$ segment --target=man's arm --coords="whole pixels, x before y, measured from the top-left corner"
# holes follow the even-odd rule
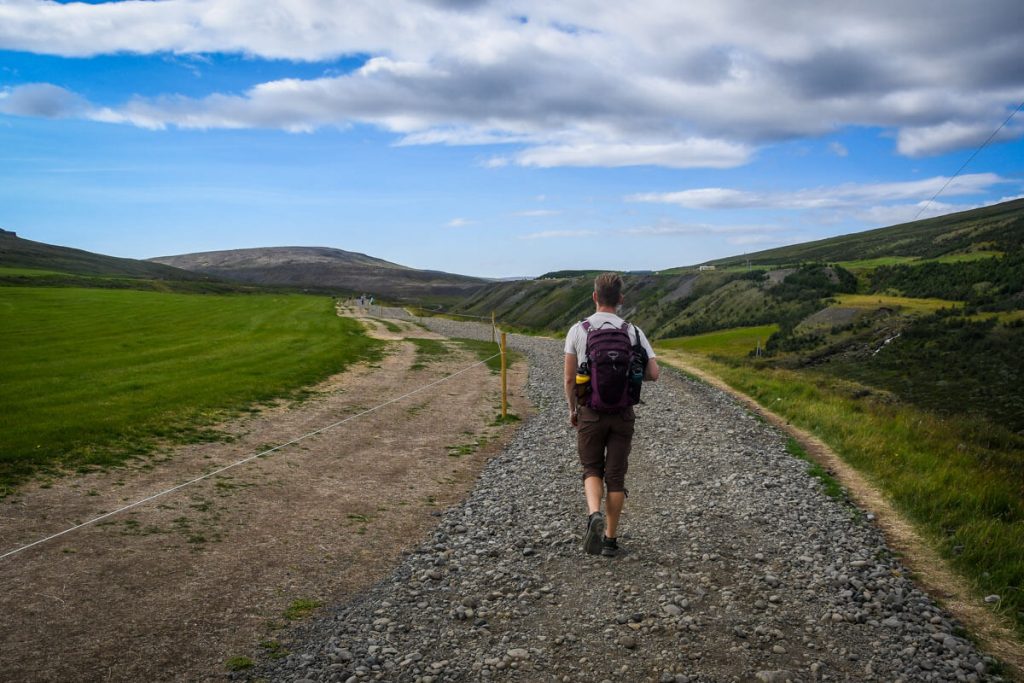
[[[643,331],[638,328],[635,328],[638,336],[638,340],[643,350],[646,357],[646,362],[644,370],[644,381],[657,381],[660,372],[653,348]]]
[[[577,424],[577,413],[576,394],[575,377],[577,369],[577,356],[566,352],[564,364],[564,388],[570,416],[570,424],[575,427]]]
[[[645,367],[644,380],[653,382],[658,380],[660,370],[656,358],[649,358]]]

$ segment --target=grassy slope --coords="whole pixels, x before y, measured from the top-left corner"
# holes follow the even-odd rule
[[[0,307],[5,323],[0,329],[0,345],[6,355],[0,369],[0,491],[38,472],[56,468],[114,464],[151,446],[157,438],[194,438],[217,417],[251,404],[288,394],[342,369],[347,364],[373,353],[377,344],[363,336],[357,324],[335,316],[331,299],[292,295],[204,296],[96,289],[0,287]]]
[[[0,233],[0,286],[59,287],[114,289],[134,289],[158,292],[213,293],[254,292],[260,288],[215,280],[209,277],[165,265],[131,259],[117,258],[75,249],[36,242],[19,238],[9,233]]]
[[[41,270],[65,274],[131,278],[157,279],[177,281],[192,280],[206,280],[210,278],[165,265],[132,259],[112,257],[75,249],[26,240],[4,232],[0,237],[0,266],[11,269]]]
[[[843,459],[868,476],[960,573],[974,585],[978,598],[994,593],[1003,597],[995,609],[1016,625],[1018,634],[1024,638],[1024,532],[1024,458],[1020,457],[1024,439],[980,419],[940,417],[909,405],[890,402],[883,393],[821,373],[752,367],[743,363],[713,361],[705,355],[689,354],[685,360],[716,376],[829,444]],[[655,347],[670,356],[686,343],[675,341]]]
[[[759,346],[763,348],[768,338],[779,329],[775,324],[767,325],[737,328],[692,336],[661,340],[658,344],[658,348],[702,354],[714,357],[721,356],[739,358],[747,356]]]
[[[873,230],[713,261],[719,267],[739,266],[748,263],[755,265],[768,265],[818,261],[833,262],[873,260],[883,258],[934,258],[978,251],[1003,251],[1021,246],[1024,241],[1024,200],[1015,200],[975,210]]]

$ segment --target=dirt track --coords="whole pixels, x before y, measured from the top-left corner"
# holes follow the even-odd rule
[[[488,455],[497,451],[512,429],[492,426],[499,399],[497,377],[482,365],[453,379],[322,434],[0,562],[0,605],[5,621],[0,638],[0,679],[24,681],[115,680],[204,680],[224,678],[228,658],[254,655],[261,642],[271,649],[281,628],[303,615],[303,604],[336,602],[354,594],[385,575],[404,549],[415,545],[436,522],[437,511],[463,497]],[[449,353],[414,371],[415,347],[403,338],[440,337],[403,321],[397,334],[379,321],[365,320],[373,335],[390,340],[388,355],[377,365],[359,365],[315,387],[314,397],[299,404],[267,406],[254,415],[221,426],[235,441],[173,448],[149,461],[121,469],[63,479],[48,488],[32,485],[0,504],[0,551],[10,550],[383,403],[477,362],[477,357],[449,343]],[[510,372],[512,412],[526,414],[522,388],[526,369],[520,365]]]

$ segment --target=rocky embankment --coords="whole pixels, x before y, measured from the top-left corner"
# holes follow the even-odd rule
[[[585,513],[574,439],[563,408],[561,344],[512,335],[510,345],[529,354],[529,392],[539,412],[524,423],[511,444],[488,464],[466,502],[443,513],[433,534],[412,550],[390,577],[353,602],[331,608],[296,630],[286,658],[263,662],[246,676],[277,681],[689,681],[997,681],[992,662],[961,636],[957,623],[912,584],[867,514],[825,495],[803,462],[787,455],[784,437],[715,389],[670,372],[645,388],[627,483],[630,493],[619,537],[624,550],[617,558],[584,555],[580,549]],[[490,335],[489,328],[441,321],[424,322],[447,336]]]

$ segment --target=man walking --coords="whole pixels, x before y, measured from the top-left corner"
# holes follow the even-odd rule
[[[596,278],[592,296],[597,312],[570,328],[565,343],[564,381],[571,425],[576,428],[578,453],[583,469],[584,490],[589,513],[583,549],[588,553],[612,557],[618,552],[617,528],[627,492],[624,484],[636,416],[631,404],[611,412],[598,412],[599,403],[590,398],[578,399],[576,376],[583,361],[588,360],[588,371],[594,372],[589,365],[594,360],[587,357],[588,339],[597,330],[611,329],[624,330],[629,334],[629,346],[642,348],[646,356],[642,379],[656,382],[659,370],[653,349],[641,330],[615,314],[622,301],[623,279],[616,273],[605,273]],[[606,508],[607,520],[601,512],[601,500],[606,488],[607,492]]]

